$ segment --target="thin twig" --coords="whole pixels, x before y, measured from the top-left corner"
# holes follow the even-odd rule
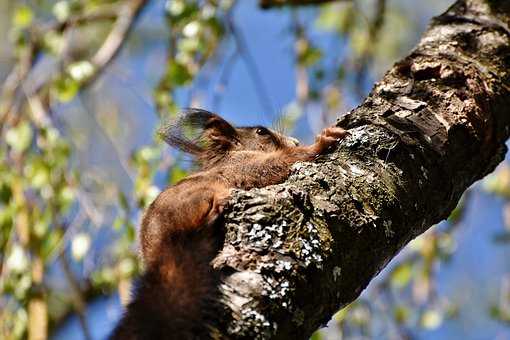
[[[253,57],[250,53],[246,42],[241,32],[237,28],[230,13],[230,11],[226,16],[226,22],[229,29],[235,41],[238,52],[245,63],[248,72],[252,80],[259,98],[261,104],[266,112],[272,115],[274,114],[274,110],[271,101],[270,97],[266,89],[257,67],[256,63]]]
[[[132,183],[136,182],[135,181],[135,175],[127,162],[125,157],[122,156],[121,151],[119,147],[115,141],[103,127],[97,119],[96,115],[88,109],[87,105],[82,100],[79,94],[77,97],[81,105],[81,107],[88,116],[92,118],[93,121],[96,125],[98,129],[109,143],[114,151],[121,166]]]
[[[96,8],[88,13],[77,15],[71,16],[66,19],[62,21],[56,21],[41,25],[40,27],[36,27],[34,30],[38,37],[41,38],[43,34],[50,32],[50,31],[61,32],[70,27],[75,27],[94,22],[109,21],[114,20],[118,17],[119,7],[118,5],[113,6],[111,5],[106,5]]]
[[[19,105],[15,105],[16,99],[16,94],[22,82],[24,82],[31,70],[40,52],[40,47],[32,40],[27,47],[25,53],[14,67],[7,77],[2,88],[2,92],[0,98],[0,135],[1,135],[4,127],[10,116],[13,116],[15,112],[13,112],[15,107],[19,107]]]
[[[219,79],[217,84],[214,90],[212,101],[212,107],[214,111],[218,112],[220,109],[221,102],[223,98],[223,94],[228,87],[228,85],[232,71],[237,60],[239,56],[239,50],[236,48],[234,52],[229,56],[225,63]]]

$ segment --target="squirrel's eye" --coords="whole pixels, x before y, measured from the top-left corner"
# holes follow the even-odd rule
[[[270,133],[268,129],[262,127],[258,127],[260,128],[257,128],[255,132],[257,133],[255,134],[262,135],[269,135]]]

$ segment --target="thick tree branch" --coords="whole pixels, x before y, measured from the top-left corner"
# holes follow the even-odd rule
[[[506,150],[505,143],[510,131],[510,73],[510,1],[461,0],[442,15],[435,18],[417,46],[408,57],[396,64],[375,87],[364,103],[339,121],[338,125],[350,129],[351,135],[341,142],[337,149],[311,163],[298,164],[287,183],[247,192],[237,191],[226,210],[225,223],[226,239],[224,248],[213,264],[222,272],[225,311],[218,323],[219,331],[233,339],[247,338],[306,339],[336,311],[357,298],[370,281],[409,241],[449,215],[463,192],[474,182],[493,170],[502,159]]]

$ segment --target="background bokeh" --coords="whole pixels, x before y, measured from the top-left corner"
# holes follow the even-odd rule
[[[104,339],[121,314],[121,302],[128,300],[131,283],[141,269],[137,256],[136,236],[142,210],[164,187],[179,180],[193,167],[187,158],[163,145],[154,133],[162,122],[175,116],[181,107],[196,106],[215,111],[237,125],[261,124],[276,127],[309,143],[319,130],[358,104],[383,72],[412,49],[431,17],[447,9],[451,0],[345,0],[319,6],[260,10],[256,1],[143,0],[40,0],[26,1],[0,0],[0,76],[2,88],[0,103],[0,339],[25,339],[31,326],[44,339]],[[504,161],[493,174],[472,186],[450,218],[410,243],[370,285],[357,301],[335,315],[326,328],[315,333],[312,339],[510,339],[510,165]],[[129,8],[141,11],[123,35],[120,17],[129,18]],[[112,37],[121,37],[117,51]]]

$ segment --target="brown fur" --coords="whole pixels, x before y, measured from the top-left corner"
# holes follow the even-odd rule
[[[334,143],[346,135],[346,130],[334,127],[325,129],[311,146],[298,146],[297,141],[262,127],[234,127],[217,115],[199,109],[188,109],[181,119],[162,130],[162,135],[167,143],[195,156],[201,170],[162,192],[148,208],[143,219],[140,238],[143,258],[146,268],[135,291],[133,300],[127,307],[126,313],[112,334],[111,339],[209,339],[215,326],[219,305],[218,274],[209,264],[222,246],[223,233],[218,223],[222,210],[232,188],[248,189],[262,187],[283,182],[289,175],[291,165],[299,161],[309,161],[325,151]],[[184,129],[200,129],[199,138],[186,137]]]

